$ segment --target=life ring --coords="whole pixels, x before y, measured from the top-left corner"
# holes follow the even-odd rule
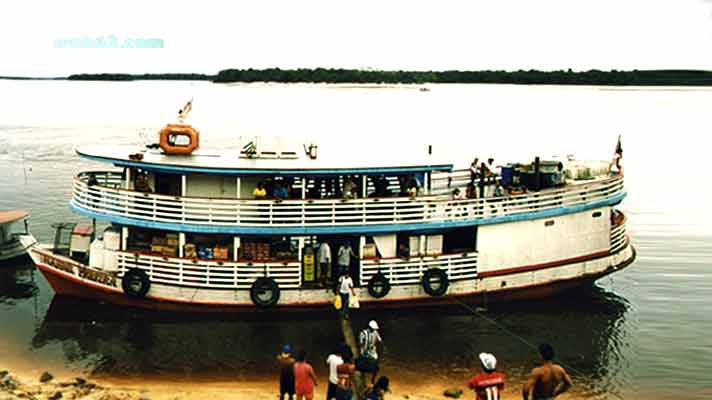
[[[367,285],[368,292],[371,297],[378,298],[382,298],[386,296],[389,292],[391,288],[390,282],[387,277],[380,272],[370,278]]]
[[[159,144],[164,153],[170,155],[188,155],[190,154],[199,147],[199,134],[197,130],[190,125],[180,124],[169,124],[160,131],[159,138]]]
[[[423,276],[422,281],[422,285],[425,292],[431,296],[438,297],[444,295],[447,291],[449,285],[449,281],[446,273],[442,269],[436,268],[431,268],[426,271]]]
[[[278,284],[273,278],[261,277],[254,281],[250,289],[250,296],[253,303],[260,307],[269,307],[274,305],[278,302],[280,295],[280,290]]]
[[[150,289],[151,284],[148,276],[144,270],[136,268],[129,268],[124,274],[122,278],[122,288],[125,294],[131,297],[144,297]]]

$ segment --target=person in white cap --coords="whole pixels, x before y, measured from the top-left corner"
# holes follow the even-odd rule
[[[361,353],[362,358],[368,358],[371,365],[368,368],[361,371],[365,373],[371,373],[371,383],[374,383],[379,370],[378,359],[378,350],[381,345],[382,347],[382,339],[379,334],[379,326],[375,320],[371,320],[369,323],[367,328],[363,329],[359,335],[360,355]]]
[[[476,400],[500,400],[500,394],[504,387],[504,374],[496,371],[496,365],[497,361],[494,355],[487,353],[480,353],[479,356],[482,368],[484,372],[473,376],[468,383],[468,387],[474,390],[476,395]]]

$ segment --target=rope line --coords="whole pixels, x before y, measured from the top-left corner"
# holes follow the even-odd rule
[[[521,342],[526,346],[538,352],[538,346],[532,343],[521,336],[510,330],[503,325],[499,323],[495,320],[491,318],[487,317],[477,310],[473,308],[468,304],[464,302],[457,298],[453,298],[456,302],[468,310],[473,314],[479,317],[495,326],[505,333]],[[580,375],[584,375],[582,371],[580,371],[572,366],[565,363],[561,361],[558,361],[561,365],[570,370]]]

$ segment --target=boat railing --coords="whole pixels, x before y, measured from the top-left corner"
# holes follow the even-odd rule
[[[614,224],[611,226],[610,241],[610,253],[615,253],[623,249],[627,245],[628,239],[626,232],[626,227],[627,217],[621,213],[623,216],[622,220],[618,224]]]
[[[518,195],[475,199],[455,200],[446,195],[436,195],[412,197],[368,198],[357,199],[267,200],[189,197],[174,196],[155,193],[146,193],[103,185],[103,180],[116,186],[117,172],[105,172],[111,176],[104,177],[101,172],[93,172],[98,184],[89,185],[86,172],[74,178],[72,205],[77,208],[99,214],[159,222],[205,225],[260,227],[377,225],[464,221],[489,218],[580,205],[612,198],[623,192],[623,177],[603,178],[563,187]]]
[[[380,273],[386,277],[391,285],[414,284],[420,283],[425,272],[432,268],[439,268],[446,273],[450,281],[454,281],[475,278],[477,274],[477,252],[431,256],[422,256],[407,258],[369,259],[362,260],[361,264],[360,285],[365,286],[373,276]]]
[[[128,252],[117,252],[119,277],[130,268],[138,268],[144,270],[152,282],[173,285],[219,289],[249,289],[256,279],[262,277],[272,278],[282,289],[294,289],[301,287],[301,265],[298,261],[282,262],[246,262],[214,261],[157,256]]]

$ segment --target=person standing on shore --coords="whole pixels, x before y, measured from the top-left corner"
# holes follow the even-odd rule
[[[306,360],[306,353],[304,350],[300,350],[297,355],[296,361],[294,364],[295,390],[297,400],[313,400],[315,386],[318,386],[317,378],[311,365]]]
[[[277,355],[277,361],[280,371],[280,400],[284,400],[285,394],[288,395],[289,400],[292,400],[295,392],[294,364],[295,360],[291,354],[291,347],[289,344],[285,344],[282,349],[282,353]]]
[[[338,382],[337,366],[343,363],[343,358],[341,355],[343,352],[343,347],[346,345],[341,345],[339,348],[334,350],[327,358],[326,363],[329,369],[328,385],[326,399],[331,400],[336,397],[336,389]]]
[[[362,372],[371,373],[371,383],[373,383],[379,371],[378,354],[378,350],[382,345],[382,340],[379,334],[379,326],[375,320],[371,320],[366,328],[360,332],[359,337],[360,353],[362,357],[367,357],[372,364],[369,369]]]
[[[385,400],[385,393],[389,391],[389,378],[386,376],[381,376],[376,383],[368,386],[365,391],[363,397],[364,400]]]
[[[468,387],[476,392],[476,400],[500,400],[500,394],[504,387],[504,374],[496,371],[496,363],[497,361],[494,355],[487,353],[480,353],[479,356],[484,373],[478,374],[472,377],[468,383]]]
[[[343,363],[337,366],[337,378],[338,376],[337,386],[335,392],[336,396],[336,400],[352,400],[354,391],[354,375],[356,370],[353,361],[353,356],[350,351],[343,353]]]
[[[523,386],[522,395],[524,400],[550,400],[567,391],[573,384],[571,379],[563,367],[552,362],[554,355],[554,348],[549,344],[546,343],[539,345],[539,351],[542,363],[540,366],[533,369],[528,379]]]

